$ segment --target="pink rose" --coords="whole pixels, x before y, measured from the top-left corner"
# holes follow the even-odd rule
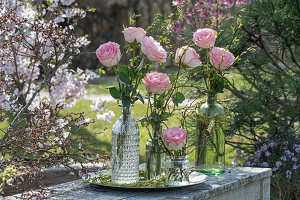
[[[167,74],[155,72],[151,73],[147,73],[146,76],[142,80],[145,86],[146,90],[150,93],[157,94],[159,95],[163,93],[170,88],[171,83]]]
[[[160,43],[154,40],[151,36],[149,37],[145,36],[141,43],[141,49],[143,53],[147,56],[149,60],[156,62],[160,62],[162,63],[166,62],[167,54],[167,53],[160,44]]]
[[[205,29],[199,29],[195,32],[194,32],[193,36],[193,40],[197,46],[201,47],[202,48],[209,48],[213,46],[214,46],[216,39],[216,33],[213,29],[207,28],[203,28]]]
[[[180,62],[189,67],[191,67],[193,68],[201,65],[202,64],[199,58],[199,56],[193,48],[187,46],[183,46],[183,47],[177,49],[176,52],[175,58],[175,62],[178,63]]]
[[[119,44],[113,42],[109,42],[101,45],[100,46],[96,51],[96,54],[98,58],[103,65],[107,67],[111,67],[119,63],[121,57],[120,46]]]
[[[223,69],[227,69],[229,67],[234,63],[235,59],[234,55],[230,52],[225,50],[224,48],[215,47],[210,51],[209,56],[210,54],[210,61],[213,66],[219,68]]]
[[[136,43],[140,43],[145,36],[146,34],[145,30],[141,28],[134,27],[131,27],[124,29],[122,33],[124,34],[124,36],[125,40],[129,43],[133,43],[135,39],[138,42]]]
[[[178,127],[174,127],[176,128],[169,128],[164,131],[163,134],[162,133],[164,143],[169,150],[174,150],[176,151],[182,149],[186,142],[186,132],[182,129]]]

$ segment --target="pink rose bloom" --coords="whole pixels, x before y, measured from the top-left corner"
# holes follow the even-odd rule
[[[109,67],[115,66],[115,65],[119,63],[121,57],[120,46],[120,45],[114,42],[110,42],[100,45],[100,47],[96,50],[96,54],[99,60],[104,66]]]
[[[219,68],[223,69],[227,69],[229,67],[234,63],[235,59],[234,55],[230,52],[225,50],[224,48],[215,47],[210,51],[209,56],[210,54],[210,61],[213,66]]]
[[[201,66],[202,63],[201,62],[199,58],[199,56],[193,48],[187,46],[183,46],[183,47],[177,49],[176,52],[175,58],[175,62],[178,63],[180,62],[189,67],[195,68],[193,67]]]
[[[203,28],[205,29],[199,29],[195,32],[194,32],[193,36],[193,40],[197,46],[201,47],[202,48],[209,48],[213,46],[214,46],[216,39],[216,33],[213,29],[207,28]]]
[[[159,95],[163,93],[170,88],[171,83],[167,74],[155,72],[151,73],[147,73],[146,76],[142,80],[145,86],[146,90],[150,93],[157,94]]]
[[[186,142],[186,132],[182,129],[178,127],[174,127],[176,128],[169,128],[164,131],[163,134],[162,133],[164,143],[169,150],[174,150],[176,151],[182,149]]]
[[[124,29],[122,33],[124,34],[124,36],[125,40],[129,43],[133,43],[135,39],[138,42],[136,43],[141,43],[142,39],[146,36],[146,31],[142,28],[133,27],[129,27],[129,28]]]
[[[149,37],[145,36],[141,43],[141,49],[143,53],[147,56],[149,60],[156,62],[160,62],[162,63],[166,62],[167,54],[167,53],[160,44],[160,43],[154,40],[151,36]]]

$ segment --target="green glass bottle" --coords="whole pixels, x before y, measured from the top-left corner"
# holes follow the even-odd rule
[[[222,128],[222,120],[224,116],[225,112],[224,108],[221,104],[217,103],[217,94],[208,94],[207,101],[199,106],[196,110],[197,117],[196,140],[196,144],[195,163],[196,169],[205,174],[218,174],[224,172],[225,160],[225,139],[224,134]]]

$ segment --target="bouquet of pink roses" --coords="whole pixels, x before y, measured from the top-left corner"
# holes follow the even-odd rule
[[[197,47],[197,51],[194,48],[186,46],[177,49],[175,59],[177,63],[181,63],[189,67],[196,68],[191,72],[203,71],[207,74],[204,76],[205,84],[207,93],[218,93],[222,92],[227,83],[227,80],[222,72],[226,70],[232,66],[235,62],[235,58],[233,54],[227,49],[218,47],[214,47],[217,37],[217,32],[210,28],[199,29],[193,33],[193,41],[195,45],[192,46]],[[199,59],[201,58],[197,52],[204,51],[205,58],[200,60],[207,60],[203,64]]]
[[[148,71],[149,66],[146,61],[145,56],[151,61],[156,62],[162,63],[166,62],[167,54],[160,44],[156,41],[150,36],[146,36],[146,32],[144,29],[136,27],[128,27],[130,28],[125,28],[123,32],[126,43],[127,52],[132,52],[132,57],[129,65],[119,63],[121,59],[120,45],[114,42],[110,42],[103,44],[97,49],[96,54],[100,62],[106,67],[113,68],[117,77],[118,87],[113,86],[108,88],[110,93],[112,97],[118,100],[121,100],[123,105],[128,106],[139,100],[144,103],[143,97],[137,89],[137,88]]]
[[[112,97],[122,102],[122,116],[119,117],[112,127],[112,181],[118,184],[138,182],[139,176],[139,128],[136,121],[131,116],[131,105],[133,105],[135,101],[139,100],[144,104],[144,99],[137,88],[148,71],[149,67],[148,60],[150,61],[162,63],[166,62],[167,54],[160,44],[151,37],[146,36],[146,32],[142,28],[130,27],[123,30],[127,50],[126,53],[131,52],[132,57],[127,65],[119,63],[121,59],[120,45],[114,42],[110,42],[100,45],[96,52],[98,58],[104,66],[113,68],[117,77],[118,87],[113,86],[108,88]],[[159,88],[151,88],[157,94],[163,90]]]

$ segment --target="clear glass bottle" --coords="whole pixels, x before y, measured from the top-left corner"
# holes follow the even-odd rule
[[[197,108],[196,112],[198,116],[197,122],[196,143],[195,164],[196,168],[202,173],[207,174],[218,174],[224,172],[225,160],[225,139],[224,134],[222,128],[222,120],[224,116],[225,112],[224,108],[221,104],[217,103],[217,94],[208,94],[206,102],[201,105]]]
[[[165,174],[165,154],[161,148],[160,149],[159,143],[157,138],[162,134],[162,125],[160,124],[155,128],[153,128],[152,132],[153,140],[150,138],[146,143],[146,170],[147,178],[148,180],[153,179],[161,177],[160,176]]]
[[[114,124],[112,130],[112,182],[117,184],[121,184],[128,183],[126,184],[137,182],[139,179],[139,128],[137,123],[135,119],[131,115],[131,106],[128,107],[122,106],[122,114],[117,120]]]
[[[177,156],[173,157],[169,156],[166,160],[166,185],[169,186],[174,186],[187,185],[189,182],[190,167],[190,163],[187,158],[189,157],[187,156]]]

